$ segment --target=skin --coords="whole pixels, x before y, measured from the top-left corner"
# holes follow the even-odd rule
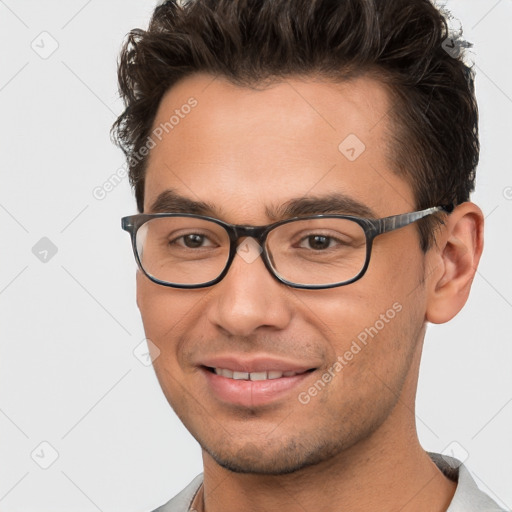
[[[324,290],[299,290],[282,285],[269,274],[260,257],[249,263],[237,256],[223,281],[205,289],[183,290],[159,286],[137,272],[137,298],[146,334],[161,351],[153,366],[169,403],[202,448],[204,467],[204,503],[206,512],[319,510],[326,511],[446,511],[456,486],[443,476],[418,443],[414,410],[418,373],[426,322],[443,323],[454,317],[466,302],[482,249],[483,216],[478,206],[468,202],[456,208],[437,234],[437,244],[425,254],[420,250],[418,231],[414,224],[376,238],[369,268],[362,279],[347,286]],[[374,80],[363,77],[339,85],[310,77],[290,79],[259,91],[235,86],[222,79],[200,74],[185,79],[166,92],[153,125],[163,123],[193,95],[199,104],[151,150],[147,169],[144,208],[147,213],[159,193],[170,188],[189,198],[215,204],[218,218],[234,224],[264,225],[277,220],[266,217],[265,206],[281,204],[294,197],[320,196],[337,190],[361,202],[383,217],[415,210],[411,186],[395,174],[387,158],[386,130],[392,129],[386,116],[390,104],[385,88]],[[197,364],[201,359],[220,354],[277,356],[315,368],[298,389],[269,405],[245,407],[224,403],[214,396]],[[316,382],[366,327],[371,326],[396,302],[403,308],[308,404],[301,404],[296,395]],[[352,163],[337,148],[348,134],[356,134],[367,149]]]

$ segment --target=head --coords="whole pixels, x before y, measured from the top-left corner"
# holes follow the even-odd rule
[[[456,206],[450,215],[440,213],[376,238],[367,274],[350,285],[324,290],[298,290],[282,284],[272,277],[258,257],[249,262],[236,256],[225,279],[208,288],[186,290],[157,285],[138,272],[137,298],[147,336],[160,353],[153,363],[165,396],[211,461],[234,471],[258,473],[286,473],[327,460],[379,437],[391,443],[414,427],[414,395],[426,322],[448,322],[464,306],[482,248],[482,214],[468,199],[473,187],[479,147],[472,71],[442,48],[448,33],[444,17],[428,0],[386,2],[366,0],[278,0],[258,1],[193,0],[180,5],[171,1],[157,7],[147,31],[132,30],[122,51],[119,68],[120,91],[127,107],[114,126],[116,139],[126,153],[139,212],[153,213],[167,204],[167,211],[193,213],[201,202],[202,211],[227,223],[259,226],[278,221],[292,200],[321,200],[338,193],[363,216],[384,217],[440,205]],[[269,370],[308,370],[299,376],[274,379],[272,399],[251,399],[251,384],[229,391],[210,371],[212,367],[260,372],[266,364]]]

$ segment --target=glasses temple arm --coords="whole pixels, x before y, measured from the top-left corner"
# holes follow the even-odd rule
[[[449,213],[453,212],[454,206],[452,205],[443,206],[445,205],[428,208],[424,210],[392,216],[381,219],[378,220],[378,224],[376,227],[377,233],[380,234],[395,230],[408,225],[429,215],[442,211]]]

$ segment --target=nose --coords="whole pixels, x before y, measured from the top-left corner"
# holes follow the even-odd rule
[[[237,253],[227,274],[215,287],[214,293],[210,295],[208,314],[209,321],[225,332],[235,336],[248,336],[258,329],[263,327],[277,330],[286,328],[292,317],[292,302],[289,296],[290,292],[288,287],[276,280],[267,269],[261,256],[261,249],[258,243],[252,238],[246,238],[238,247]]]

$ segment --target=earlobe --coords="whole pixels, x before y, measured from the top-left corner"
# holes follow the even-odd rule
[[[465,202],[460,205],[447,217],[436,238],[437,244],[431,248],[431,265],[430,276],[427,280],[428,291],[426,315],[426,321],[433,323],[444,323],[452,319],[463,307],[467,300],[471,286],[483,249],[483,229],[484,219],[483,214],[478,206],[470,202]]]

